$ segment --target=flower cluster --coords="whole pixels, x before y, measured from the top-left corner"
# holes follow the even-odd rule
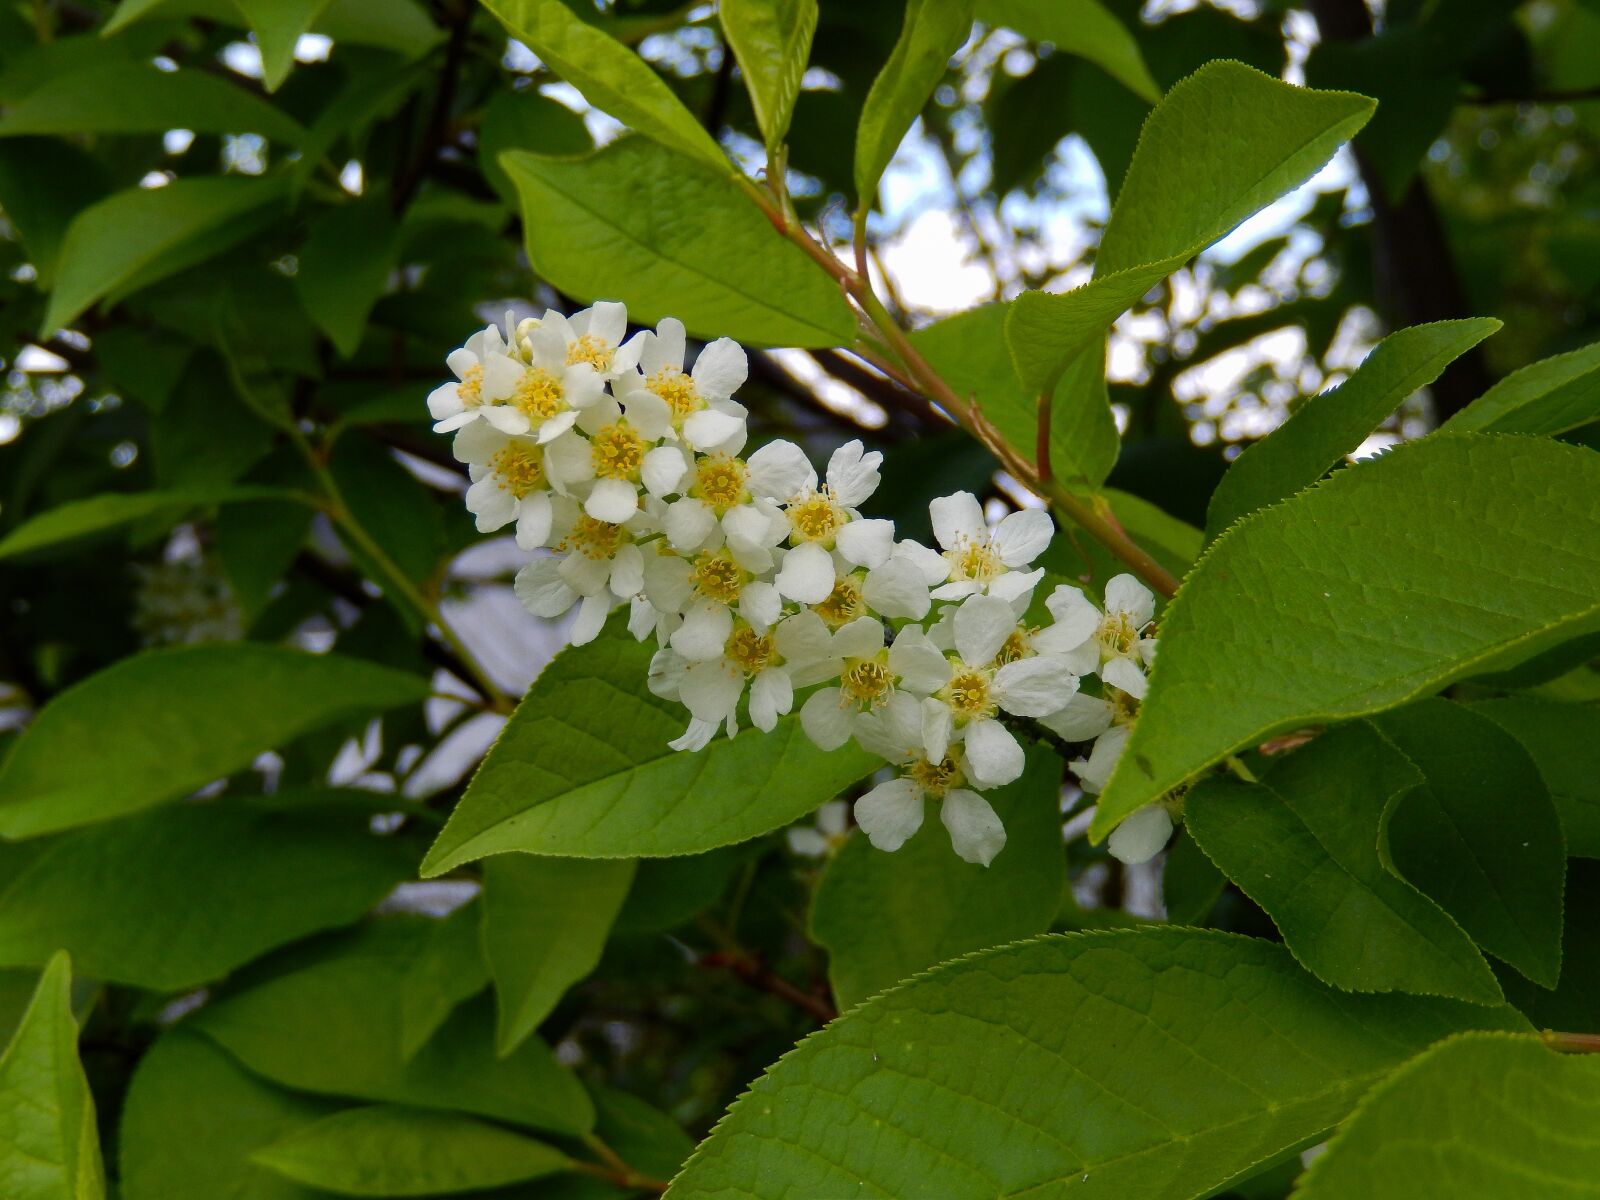
[[[859,511],[879,485],[881,456],[854,440],[834,452],[821,479],[798,445],[778,439],[745,456],[746,411],[732,396],[747,378],[746,353],[728,338],[709,343],[687,370],[685,327],[673,318],[627,339],[624,306],[601,302],[568,318],[557,312],[482,330],[446,360],[458,380],[434,390],[428,401],[438,432],[455,432],[454,452],[470,469],[467,504],[484,533],[514,524],[518,545],[541,553],[518,572],[515,592],[533,614],[554,619],[577,607],[571,638],[577,644],[595,638],[612,608],[627,603],[631,633],[656,643],[647,685],[687,709],[686,729],[671,745],[691,752],[738,728],[741,705],[754,726],[768,731],[800,701],[799,724],[825,750],[854,741],[892,766],[894,774],[855,802],[856,821],[876,847],[894,851],[916,832],[932,799],[960,857],[987,865],[1005,844],[1005,828],[982,793],[1018,778],[1025,759],[1012,725],[1031,718],[1068,740],[1094,744],[1076,768],[1086,791],[1098,791],[1122,747],[1153,651],[1151,594],[1128,575],[1109,583],[1104,612],[1073,586],[1058,586],[1043,603],[1049,618],[1036,626],[1027,619],[1045,571],[1032,565],[1052,540],[1053,523],[1045,512],[1026,508],[991,524],[970,492],[935,499],[930,508],[937,548],[896,537],[893,523]],[[1112,850],[1130,855],[1152,841],[1152,828]],[[1100,677],[1100,697],[1079,692],[1087,675]]]

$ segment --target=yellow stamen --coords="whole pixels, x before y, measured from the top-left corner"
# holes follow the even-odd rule
[[[600,429],[591,439],[592,462],[597,476],[612,479],[635,480],[644,454],[644,441],[639,434],[624,422],[620,421]]]
[[[457,386],[457,395],[464,408],[471,409],[478,407],[482,404],[482,392],[483,368],[481,364],[475,364],[465,372]]]
[[[541,368],[531,368],[524,372],[513,392],[510,403],[534,422],[546,420],[565,410],[567,406],[561,381],[556,375]]]
[[[987,673],[969,668],[958,671],[937,695],[960,717],[974,719],[992,716],[997,707],[990,696],[990,682]]]
[[[793,538],[800,541],[823,542],[830,540],[845,522],[845,515],[826,494],[816,494],[789,507],[788,512],[793,531]]]
[[[851,575],[838,580],[829,596],[822,602],[814,606],[814,610],[830,628],[836,629],[865,614],[866,608],[862,598],[858,580]]]
[[[696,479],[691,494],[705,501],[720,515],[746,500],[747,469],[742,459],[731,455],[717,453],[701,457],[696,464]]]
[[[609,559],[614,556],[617,549],[626,536],[626,532],[621,525],[600,521],[585,514],[580,514],[573,528],[555,549],[559,551],[576,552],[595,560]]]
[[[748,626],[742,626],[735,630],[725,645],[725,656],[732,661],[748,676],[753,676],[773,661],[776,656],[771,636],[758,634]]]
[[[875,706],[884,702],[893,688],[893,676],[887,664],[887,648],[871,658],[855,659],[846,659],[840,678],[841,698],[846,701]]]
[[[569,343],[566,356],[566,364],[590,363],[597,371],[604,372],[610,368],[614,353],[613,348],[604,340],[592,334],[583,334]]]
[[[1010,634],[995,657],[993,665],[997,668],[1011,662],[1017,661],[1032,654],[1028,639],[1036,631],[1032,629],[1023,630],[1019,628]]]
[[[519,499],[545,488],[546,484],[542,453],[539,449],[522,442],[510,442],[492,456],[489,461],[489,467],[499,481],[499,486]]]
[[[646,388],[668,404],[674,416],[681,419],[705,407],[705,403],[698,393],[690,376],[677,367],[666,366],[648,376],[645,381]]]
[[[738,599],[748,575],[725,551],[702,551],[694,561],[692,576],[695,588],[701,595],[726,605],[733,605]]]
[[[945,557],[952,563],[954,579],[986,582],[1007,570],[986,539],[981,541],[961,540],[955,548],[945,552]]]
[[[943,798],[945,794],[965,781],[956,761],[948,753],[940,762],[934,763],[921,756],[907,769],[907,776],[926,793],[937,798]]]
[[[1103,660],[1131,655],[1139,642],[1139,632],[1125,614],[1115,613],[1106,616],[1100,625],[1096,636],[1101,648]]]

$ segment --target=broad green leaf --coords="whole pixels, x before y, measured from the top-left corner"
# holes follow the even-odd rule
[[[301,1090],[468,1113],[578,1137],[593,1125],[593,1106],[580,1084],[559,1065],[544,1042],[529,1037],[511,1057],[497,1059],[493,1052],[493,1017],[487,998],[457,1008],[427,1043],[409,1060],[403,1058],[400,992],[408,966],[424,946],[430,922],[425,918],[383,918],[360,928],[294,947],[252,969],[249,985],[207,1006],[189,1020],[253,1071],[276,1082]]]
[[[0,834],[17,839],[105,820],[172,799],[249,765],[258,754],[330,723],[420,701],[428,694],[425,679],[334,654],[318,656],[278,646],[243,643],[188,646],[147,652],[120,661],[58,694],[17,740],[0,769]]]
[[[660,1178],[670,1178],[682,1165],[694,1148],[694,1144],[675,1120],[639,1098],[614,1088],[600,1086],[592,1088],[597,1110],[596,1134],[635,1170]]]
[[[1467,1028],[1524,1028],[1515,1013],[1426,998],[1357,996],[1334,991],[1303,972],[1280,946],[1228,934],[1148,927],[1041,938],[968,956],[878,996],[811,1036],[752,1085],[701,1145],[667,1194],[673,1200],[926,1195],[934,1179],[941,1200],[1068,1194],[1129,1200],[1199,1196],[1316,1137],[1342,1119],[1377,1078],[1441,1036]]]
[[[489,982],[488,967],[484,959],[480,929],[482,914],[481,901],[467,904],[433,924],[405,972],[399,993],[401,1057],[408,1060],[426,1043],[460,1003],[481,991]]]
[[[1466,1034],[1446,1040],[1414,1058],[1375,1088],[1302,1179],[1295,1200],[1409,1200],[1421,1196],[1447,1196],[1454,1200],[1506,1200],[1512,1196],[1575,1199],[1600,1197],[1600,1140],[1594,1133],[1600,1118],[1600,1061],[1591,1056],[1561,1055],[1530,1036]]]
[[[508,207],[515,208],[517,203],[515,186],[499,164],[500,155],[509,150],[525,150],[552,157],[569,157],[591,153],[595,146],[581,116],[560,103],[532,89],[522,91],[499,90],[484,108],[477,135],[478,165],[485,179]]]
[[[1053,44],[1056,50],[1091,61],[1140,97],[1153,105],[1161,100],[1162,91],[1149,72],[1133,34],[1098,0],[979,0],[975,16],[986,24],[1007,26],[1031,40]]]
[[[1600,863],[1580,859],[1570,864],[1563,899],[1565,911],[1562,938],[1563,960],[1560,981],[1554,989],[1541,988],[1507,967],[1498,972],[1508,1002],[1527,1016],[1537,1028],[1577,1031],[1600,1029],[1600,927],[1592,917],[1600,908]]]
[[[1502,999],[1491,970],[1461,928],[1419,889],[1387,870],[1378,850],[1384,812],[1391,800],[1423,782],[1417,769],[1366,725],[1357,723],[1333,730],[1275,764],[1257,784],[1220,776],[1201,781],[1185,798],[1185,828],[1211,860],[1270,916],[1298,961],[1325,982],[1354,992],[1403,991],[1492,1004]]]
[[[1148,550],[1165,553],[1180,565],[1179,576],[1199,557],[1204,547],[1204,536],[1200,530],[1138,495],[1113,488],[1103,488],[1100,493],[1109,505],[1119,524]]]
[[[294,46],[287,33],[308,7],[320,11],[309,31],[328,35],[334,42],[384,48],[414,59],[445,38],[444,32],[434,24],[425,8],[412,0],[272,0],[121,0],[99,31],[102,37],[113,35],[136,22],[154,17],[200,17],[216,23],[252,28],[260,42],[263,28],[273,41],[274,72],[289,70],[283,47],[291,58]],[[263,46],[263,67],[267,67],[267,46]]]
[[[231,503],[220,510],[212,524],[214,552],[248,624],[266,607],[274,591],[299,554],[310,531],[315,510],[305,505],[268,500]]]
[[[101,1200],[106,1194],[92,1094],[77,1055],[78,1027],[70,1005],[71,964],[65,951],[51,956],[18,1027],[0,1060],[0,1192],[17,1200]]]
[[[783,826],[813,810],[874,768],[874,759],[854,747],[821,752],[804,735],[795,716],[784,717],[770,734],[746,727],[733,738],[716,738],[705,750],[685,754],[666,744],[681,734],[686,721],[682,707],[651,695],[644,684],[652,650],[615,628],[588,645],[564,650],[544,671],[505,727],[422,866],[424,876],[439,875],[473,859],[513,851],[583,858],[647,857],[695,853],[749,839]]]
[[[294,52],[300,36],[310,31],[315,21],[328,6],[331,0],[231,0],[250,26],[261,52],[264,84],[268,92],[274,92],[282,85],[294,63]]]
[[[162,515],[176,519],[193,509],[217,504],[261,500],[296,500],[297,493],[274,487],[239,486],[159,490],[129,493],[109,493],[70,501],[24,521],[0,541],[0,559],[47,548]]]
[[[1023,777],[988,796],[1007,829],[1007,845],[988,868],[961,861],[952,850],[936,806],[930,806],[921,830],[894,854],[873,849],[863,835],[853,836],[830,862],[816,890],[811,916],[812,938],[829,951],[829,977],[839,1008],[846,1008],[941,961],[1047,931],[1059,905],[1064,877],[1059,800],[1062,765],[1055,753],[1041,747],[1033,750]]]
[[[587,976],[597,965],[614,920],[628,892],[634,873],[634,861],[552,858],[514,854],[495,857],[484,864],[483,947],[497,995],[497,1045],[500,1055],[508,1054],[550,1014],[568,987]]]
[[[1581,349],[1549,358],[1512,372],[1441,426],[1451,432],[1499,432],[1553,436],[1600,419],[1600,342]]]
[[[762,849],[758,844],[727,846],[700,854],[644,860],[638,863],[632,886],[612,926],[616,934],[633,935],[665,932],[685,923],[710,906],[727,890],[736,870]]]
[[[671,151],[709,167],[714,174],[729,175],[733,169],[717,143],[659,75],[627,46],[579,18],[562,0],[483,0],[484,6],[497,16],[512,35],[527,45],[562,79],[577,88],[591,104]]]
[[[551,159],[521,152],[506,153],[500,161],[520,192],[528,254],[536,272],[562,290],[587,301],[608,296],[625,301],[634,320],[650,324],[669,314],[681,319],[691,334],[771,345],[821,347],[844,345],[854,337],[855,321],[836,284],[797,247],[783,239],[736,184],[641,138],[626,138],[583,160]]]
[[[139,1061],[124,1101],[120,1131],[121,1200],[326,1200],[326,1193],[301,1186],[249,1161],[252,1153],[329,1113],[336,1106],[327,1100],[281,1090],[251,1074],[209,1040],[180,1026],[162,1035]]]
[[[36,134],[123,133],[160,133],[173,128],[187,128],[199,133],[259,133],[290,146],[298,145],[307,132],[299,123],[279,109],[217,75],[197,70],[163,71],[142,63],[98,66],[55,76],[10,107],[0,122],[0,137]]]
[[[903,25],[898,40],[867,95],[856,135],[854,173],[858,212],[864,213],[873,206],[880,180],[900,144],[948,68],[950,59],[968,38],[973,22],[973,0],[907,0]]]
[[[399,257],[399,229],[386,198],[380,196],[371,201],[345,204],[321,214],[312,224],[308,238],[299,251],[295,286],[308,314],[331,339],[342,356],[349,359],[360,345],[370,313],[385,289]]]
[[[375,837],[367,829],[369,813],[361,808],[342,808],[330,794],[327,804],[282,812],[229,800],[168,808],[74,832],[56,840],[0,890],[0,965],[41,964],[59,947],[70,952],[83,975],[151,989],[177,991],[209,981],[275,947],[328,927],[349,923],[413,872],[415,850],[396,839]]]
[[[1005,343],[1006,305],[987,305],[938,321],[913,334],[911,341],[958,394],[974,397],[986,418],[1012,447],[1031,460],[1037,443],[1037,396],[1023,390]],[[1057,478],[1081,488],[1097,488],[1116,461],[1120,438],[1108,403],[1073,403],[1074,399],[1089,393],[1075,390],[1070,380],[1059,385],[1054,394],[1051,425],[1051,460]]]
[[[1555,988],[1561,969],[1562,899],[1566,858],[1561,821],[1533,757],[1490,718],[1437,697],[1377,717],[1378,731],[1420,770],[1427,785],[1406,794],[1392,805],[1385,822],[1389,861],[1403,878],[1434,900],[1482,947],[1545,988]]]
[[[719,15],[725,39],[731,48],[743,74],[759,126],[770,152],[782,144],[788,129],[807,64],[818,17],[817,0],[727,0],[719,6]]]
[[[1478,702],[1469,706],[1512,734],[1531,754],[1560,814],[1568,855],[1600,859],[1600,709],[1593,705],[1563,703],[1530,697],[1506,697]]]
[[[106,194],[110,187],[110,175],[104,164],[81,148],[56,138],[37,137],[0,141],[0,208],[36,270],[40,287],[52,286],[61,241],[74,215]],[[99,336],[94,349],[104,363]]]
[[[1464,435],[1424,439],[1338,473],[1330,481],[1239,522],[1213,544],[1162,617],[1162,648],[1134,732],[1100,802],[1092,835],[1102,837],[1125,816],[1235,750],[1302,726],[1376,712],[1437,691],[1456,679],[1508,666],[1600,626],[1600,513],[1588,499],[1600,490],[1600,456],[1587,449],[1526,438]]]
[[[1287,84],[1237,62],[1213,61],[1175,85],[1149,116],[1106,227],[1096,259],[1096,280],[1064,295],[1029,291],[1013,302],[1007,324],[1007,338],[1025,388],[1037,393],[1088,347],[1102,339],[1111,321],[1157,282],[1260,209],[1312,176],[1373,113],[1373,101],[1350,93],[1311,90]]]
[[[286,194],[283,180],[220,177],[179,179],[157,188],[136,188],[118,192],[82,211],[67,229],[60,249],[55,286],[42,328],[46,334],[62,328],[103,297],[138,279],[144,286],[194,263],[200,249],[213,254],[252,232]]]
[[[254,1152],[251,1160],[291,1180],[342,1195],[390,1197],[434,1195],[491,1188],[534,1179],[566,1169],[570,1161],[562,1152],[506,1129],[463,1115],[381,1105],[348,1109],[299,1128]]]
[[[1500,322],[1488,317],[1427,324],[1399,330],[1379,342],[1345,383],[1310,399],[1262,440],[1246,448],[1230,468],[1210,500],[1207,518],[1208,534],[1213,537],[1245,515],[1311,485],[1357,447],[1407,396],[1436,380],[1448,364],[1500,328]]]
[[[1162,872],[1162,899],[1167,918],[1174,924],[1204,926],[1226,885],[1227,879],[1197,845],[1192,835],[1185,830],[1177,835],[1167,848]]]

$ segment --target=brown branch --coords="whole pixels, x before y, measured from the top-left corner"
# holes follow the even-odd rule
[[[772,970],[754,956],[741,950],[728,949],[704,953],[696,960],[698,965],[710,969],[725,969],[752,988],[775,995],[812,1016],[821,1024],[826,1024],[838,1015],[837,1010],[824,998],[803,990]]]

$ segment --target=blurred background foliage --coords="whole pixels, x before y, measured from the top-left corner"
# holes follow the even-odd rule
[[[434,697],[374,721],[342,722],[302,737],[227,785],[241,792],[330,786],[398,793],[422,812],[398,837],[452,803],[497,724],[488,691],[520,692],[562,641],[510,598],[511,557],[477,535],[461,504],[462,470],[428,428],[423,398],[443,377],[442,355],[490,319],[570,303],[529,271],[514,192],[495,158],[509,147],[579,155],[619,133],[476,5],[460,1],[20,0],[0,7],[0,529],[83,497],[159,490],[167,499],[96,537],[38,553],[0,556],[0,699],[10,731],[57,693],[144,646],[241,639],[325,648],[432,678]],[[1235,58],[1287,79],[1377,96],[1378,116],[1328,168],[1159,287],[1115,326],[1109,363],[1124,448],[1111,482],[1197,525],[1228,457],[1348,372],[1386,330],[1445,317],[1498,316],[1506,328],[1404,406],[1367,449],[1421,433],[1520,365],[1600,340],[1600,4],[1589,0],[1352,0],[1107,3],[1163,89],[1212,58]],[[889,170],[868,251],[897,310],[916,323],[1038,286],[1061,290],[1088,280],[1100,230],[1150,104],[1135,88],[1028,30],[1030,5],[986,0],[976,29]],[[633,1091],[700,1135],[742,1086],[827,1012],[821,954],[801,936],[815,868],[776,837],[700,857],[644,863],[593,981],[563,999],[540,1031],[587,1080]],[[847,353],[782,350],[752,353],[752,441],[784,433],[820,449],[854,436],[890,445],[882,502],[913,537],[928,496],[966,486],[1010,504],[1016,489],[925,404]],[[854,125],[902,21],[897,0],[825,0],[789,142],[801,215],[846,241]],[[641,52],[738,159],[759,168],[762,142],[709,3],[569,1],[575,10]],[[126,1082],[175,995],[115,985],[96,1007],[83,1046],[109,1144]],[[1158,883],[1077,840],[1058,929],[1159,918]],[[1264,932],[1265,919],[1178,843],[1166,903],[1222,926]],[[216,503],[219,488],[311,486],[299,439],[313,444],[368,541],[355,540],[306,506],[269,498]],[[439,912],[472,893],[466,881],[411,887],[390,904]],[[487,689],[425,617],[437,605],[493,679]],[[0,1024],[8,1024],[35,971],[5,974]]]

